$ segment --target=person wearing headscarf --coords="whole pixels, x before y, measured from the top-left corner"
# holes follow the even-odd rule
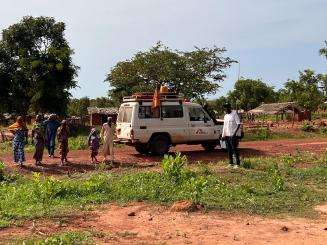
[[[88,143],[90,150],[90,155],[92,162],[93,163],[97,163],[98,161],[96,157],[97,157],[99,148],[100,146],[100,140],[98,136],[96,128],[92,128],[88,138]]]
[[[100,137],[102,138],[103,142],[103,153],[104,161],[106,161],[108,156],[111,155],[112,157],[113,153],[113,141],[112,118],[110,117],[108,117],[108,122],[103,124],[101,131]]]
[[[61,125],[58,130],[57,137],[59,145],[59,152],[61,160],[61,165],[62,165],[66,162],[67,164],[67,155],[69,151],[68,145],[69,131],[69,129],[66,120],[61,121]]]
[[[35,148],[35,152],[33,156],[33,157],[35,160],[35,164],[37,165],[41,164],[41,160],[42,161],[45,144],[45,131],[44,124],[42,121],[42,116],[37,114],[35,122],[33,126],[32,133],[32,137]]]
[[[25,161],[25,155],[24,148],[27,142],[28,138],[28,130],[24,121],[22,117],[18,116],[15,123],[9,126],[8,130],[14,135],[12,147],[13,147],[14,162],[20,166],[22,166]]]
[[[45,135],[46,145],[49,155],[49,157],[54,157],[55,146],[55,142],[57,130],[60,125],[60,123],[57,119],[57,115],[53,113],[45,123],[46,125],[46,133]]]

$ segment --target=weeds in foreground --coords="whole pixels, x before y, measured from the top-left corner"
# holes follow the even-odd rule
[[[319,157],[307,154],[286,157],[266,158],[253,158],[245,159],[248,168],[235,171],[228,171],[223,173],[215,172],[214,168],[200,166],[196,169],[188,167],[186,158],[179,154],[175,157],[166,157],[162,163],[163,172],[129,172],[121,174],[94,173],[90,175],[77,175],[72,178],[67,177],[59,179],[51,177],[42,177],[37,174],[32,178],[23,177],[14,179],[6,176],[0,185],[0,226],[4,227],[18,221],[30,218],[49,217],[56,215],[63,215],[80,210],[93,208],[97,204],[111,202],[124,203],[132,201],[143,201],[162,204],[170,204],[176,201],[187,200],[202,204],[208,209],[217,209],[223,211],[242,212],[260,214],[284,214],[304,216],[312,215],[314,212],[312,206],[327,201],[327,154],[323,154]],[[305,169],[296,167],[299,160],[306,161],[312,159],[313,167]]]
[[[89,244],[87,245],[94,244],[94,243],[91,232],[69,232],[65,233],[51,236],[47,238],[39,238],[24,240],[16,244],[33,245],[37,244],[40,245],[61,245],[68,244],[66,245],[73,244]]]

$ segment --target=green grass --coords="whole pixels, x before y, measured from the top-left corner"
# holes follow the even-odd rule
[[[327,130],[324,128],[320,128],[322,129],[315,131],[317,132],[308,132],[300,131],[297,133],[291,133],[286,131],[284,132],[271,132],[265,128],[261,128],[254,132],[251,132],[245,131],[244,137],[241,141],[262,141],[273,140],[292,139],[296,139],[317,138],[322,138],[327,137]]]
[[[96,207],[94,205],[111,202],[120,203],[126,203],[132,201],[142,201],[159,204],[169,205],[175,201],[182,200],[189,200],[203,204],[209,210],[215,210],[267,215],[292,215],[305,217],[314,215],[313,206],[327,201],[327,153],[320,156],[303,153],[299,153],[294,156],[285,156],[274,158],[254,158],[244,159],[244,169],[235,170],[226,170],[222,164],[205,166],[205,164],[186,166],[185,158],[165,160],[166,162],[175,161],[174,165],[163,161],[163,172],[136,172],[131,169],[122,174],[99,172],[81,175],[75,175],[71,178],[65,177],[58,179],[51,177],[43,177],[36,173],[33,178],[14,176],[9,177],[5,175],[0,187],[0,226],[4,227],[26,219],[64,215]],[[299,163],[312,163],[312,167],[306,169],[296,168]]]
[[[66,233],[54,235],[44,238],[38,238],[38,237],[20,240],[13,239],[7,242],[10,243],[26,245],[36,245],[34,244],[41,245],[70,245],[75,244],[73,245],[86,244],[95,244],[93,238],[93,236],[91,232],[68,232]]]

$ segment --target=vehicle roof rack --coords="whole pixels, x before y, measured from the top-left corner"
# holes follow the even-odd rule
[[[136,93],[131,96],[127,96],[123,98],[123,102],[151,102],[153,101],[154,93]],[[174,93],[159,93],[158,98],[159,96],[159,100],[163,102],[164,101],[179,102],[184,100],[184,99],[183,95]]]

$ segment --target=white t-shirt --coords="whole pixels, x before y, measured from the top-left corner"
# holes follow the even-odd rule
[[[241,130],[238,130],[237,134],[236,132],[236,135],[235,132],[238,126],[239,125],[241,124],[240,119],[236,111],[232,111],[230,114],[226,114],[224,117],[224,123],[223,128],[222,137],[229,137],[234,135],[239,136],[240,136]]]

